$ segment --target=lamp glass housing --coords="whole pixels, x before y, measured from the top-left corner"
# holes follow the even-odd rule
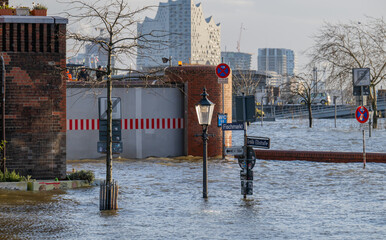
[[[201,104],[201,100],[200,103],[195,106],[196,108],[197,117],[200,125],[210,125],[211,123],[212,118],[215,104],[214,104],[209,101],[211,103],[209,104]]]

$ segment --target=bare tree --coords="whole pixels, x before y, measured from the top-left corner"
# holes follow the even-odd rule
[[[119,61],[123,63],[136,54],[138,48],[144,47],[138,42],[147,43],[147,47],[151,47],[150,43],[156,41],[152,38],[155,36],[161,36],[157,30],[144,34],[137,34],[136,29],[137,23],[141,21],[139,15],[152,7],[148,6],[133,10],[129,6],[128,1],[122,0],[99,0],[92,2],[81,0],[73,1],[62,1],[70,6],[66,13],[71,22],[89,26],[99,29],[105,33],[105,37],[96,36],[86,31],[68,32],[67,35],[69,39],[75,40],[76,43],[79,43],[78,47],[82,47],[86,44],[95,44],[107,54],[107,65],[105,70],[89,68],[91,70],[100,73],[106,77],[107,99],[107,129],[108,135],[107,139],[106,160],[106,182],[112,183],[112,102],[111,98],[112,84],[112,58],[113,56]],[[129,70],[125,68],[121,70]]]
[[[309,123],[309,127],[312,128],[313,123],[312,110],[312,105],[317,94],[315,93],[316,87],[320,81],[321,80],[315,80],[312,75],[313,74],[298,74],[300,75],[295,75],[291,80],[291,86],[285,89],[291,94],[299,97],[301,103],[306,105],[307,107]]]
[[[339,85],[346,88],[352,88],[352,81],[350,77],[353,68],[370,68],[371,81],[370,88],[370,94],[369,99],[374,111],[373,120],[373,127],[377,129],[377,105],[376,86],[386,79],[386,53],[385,49],[386,29],[386,25],[383,18],[375,18],[367,17],[367,22],[356,22],[352,21],[346,24],[339,23],[335,24],[327,23],[320,29],[318,34],[314,36],[315,41],[315,45],[311,48],[309,53],[312,58],[311,64],[322,64],[326,65],[331,79],[346,80]]]
[[[260,82],[264,77],[265,76],[259,75],[255,72],[257,71],[249,70],[236,70],[232,72],[232,80],[233,94],[236,95],[240,95],[243,93],[246,95],[255,95],[257,89]]]

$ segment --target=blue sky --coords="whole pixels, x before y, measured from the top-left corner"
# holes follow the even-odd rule
[[[385,17],[386,13],[386,0],[272,0],[195,0],[195,3],[202,3],[205,16],[213,16],[215,21],[221,23],[221,45],[222,51],[236,51],[237,42],[239,37],[241,22],[246,30],[242,30],[241,45],[241,51],[254,54],[252,64],[253,68],[256,68],[257,49],[266,47],[277,48],[286,48],[293,49],[296,55],[299,68],[301,70],[300,65],[304,65],[308,60],[302,53],[313,44],[312,35],[317,33],[318,29],[322,26],[324,22],[347,22],[351,20],[357,22],[364,21],[365,16],[378,17]],[[32,5],[32,2],[39,2],[48,6],[48,15],[56,15],[64,9],[64,6],[60,4],[55,0],[10,0],[10,5]],[[157,5],[161,1],[153,0],[127,0],[133,8],[149,5]],[[155,15],[155,11],[147,13],[151,17]]]

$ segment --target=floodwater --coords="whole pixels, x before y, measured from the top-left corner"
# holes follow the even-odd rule
[[[271,140],[271,149],[282,150],[327,151],[356,152],[362,152],[363,148],[363,135],[359,124],[356,119],[337,119],[336,129],[334,119],[313,119],[313,128],[308,127],[308,119],[283,120],[272,122],[264,122],[262,127],[260,122],[253,122],[248,128],[247,135],[254,136],[269,137]],[[378,119],[378,129],[371,130],[371,138],[369,134],[368,124],[366,124],[365,133],[365,140],[366,152],[377,152],[386,153],[386,118]],[[243,145],[243,131],[233,131],[232,135],[233,145]]]
[[[208,187],[209,197],[206,201],[202,197],[202,159],[152,159],[140,160],[115,160],[113,166],[113,176],[120,186],[118,211],[99,211],[99,188],[95,187],[63,191],[56,191],[35,193],[19,191],[0,191],[0,239],[383,239],[386,234],[386,164],[367,163],[365,170],[360,163],[325,163],[298,161],[289,162],[279,161],[257,161],[254,171],[254,193],[245,200],[241,194],[240,185],[240,168],[234,159],[209,161],[209,182]],[[97,178],[105,178],[105,164],[103,160],[79,161],[68,163],[68,172],[73,169],[94,171]],[[251,125],[250,131],[261,132],[258,127]]]

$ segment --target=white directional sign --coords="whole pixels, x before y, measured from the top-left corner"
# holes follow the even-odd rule
[[[356,86],[366,86],[370,85],[371,78],[370,75],[370,69],[368,68],[354,68],[352,69],[353,73],[353,85]]]
[[[225,149],[225,154],[228,155],[243,155],[244,153],[243,147],[241,146],[233,146],[235,147],[230,147]]]

